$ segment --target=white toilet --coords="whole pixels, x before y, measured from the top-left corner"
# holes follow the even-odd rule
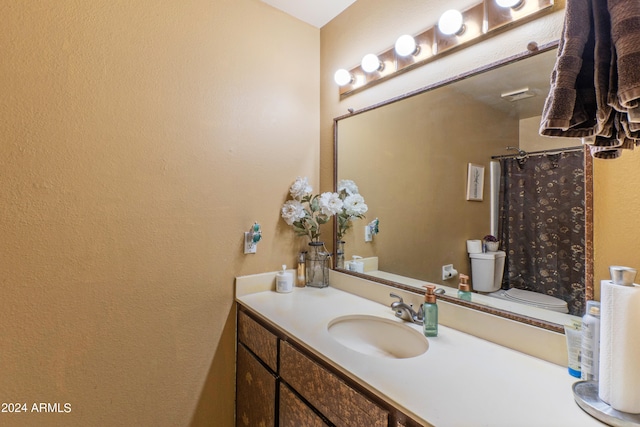
[[[515,288],[504,290],[500,290],[504,271],[506,255],[504,251],[495,251],[497,252],[475,253],[468,253],[471,261],[472,286],[474,291],[482,293],[486,293],[490,296],[544,309],[550,310],[562,313],[568,313],[568,307],[566,302],[558,298],[543,294]]]
[[[506,255],[504,251],[494,251],[496,252],[476,253],[468,253],[471,261],[472,284],[473,290],[483,293],[489,293],[494,292],[500,289],[502,282]]]

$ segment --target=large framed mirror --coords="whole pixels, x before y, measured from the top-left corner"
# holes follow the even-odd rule
[[[557,41],[468,73],[335,119],[335,181],[353,180],[368,206],[365,219],[352,221],[352,226],[339,240],[334,232],[334,247],[344,250],[346,264],[335,268],[344,272],[415,292],[423,292],[422,286],[430,282],[442,289],[440,299],[559,332],[570,318],[583,315],[585,300],[593,299],[592,210],[592,162],[579,140],[540,137],[537,133],[557,50]],[[473,291],[470,300],[457,297],[460,274],[470,276]],[[492,234],[500,241],[497,252],[487,251],[481,239]],[[370,237],[366,226],[375,218],[380,232]],[[352,256],[362,257],[360,268],[351,265]],[[488,268],[493,273],[483,278],[479,272]],[[454,270],[453,276],[442,270],[449,266]]]

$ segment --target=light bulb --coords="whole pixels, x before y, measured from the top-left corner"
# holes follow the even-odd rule
[[[395,44],[395,50],[398,55],[403,56],[407,56],[415,54],[417,50],[416,40],[410,35],[401,35],[397,40]]]
[[[452,9],[443,13],[440,18],[438,22],[438,27],[441,32],[446,35],[451,35],[459,33],[463,26],[463,17],[461,13],[457,10]]]
[[[379,70],[381,65],[379,60],[377,56],[373,54],[368,54],[363,57],[361,64],[362,69],[366,72],[369,73]]]
[[[523,2],[524,4],[524,0],[496,0],[496,4],[501,7],[506,8],[517,8],[522,5]]]
[[[339,86],[343,86],[348,84],[352,82],[353,80],[351,73],[345,69],[340,69],[335,72],[334,76],[334,80]]]

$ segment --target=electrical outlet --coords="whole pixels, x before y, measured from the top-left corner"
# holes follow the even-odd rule
[[[252,237],[250,232],[244,232],[244,254],[255,254],[257,250],[257,245],[252,241]]]
[[[371,230],[371,227],[367,226],[364,226],[365,230],[364,238],[365,242],[371,242],[373,237]]]

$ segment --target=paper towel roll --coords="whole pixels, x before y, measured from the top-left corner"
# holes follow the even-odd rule
[[[634,414],[640,413],[640,341],[638,337],[640,333],[640,285],[626,286],[616,285],[605,279],[601,284],[601,338],[599,374],[599,397],[614,409],[624,412]]]

